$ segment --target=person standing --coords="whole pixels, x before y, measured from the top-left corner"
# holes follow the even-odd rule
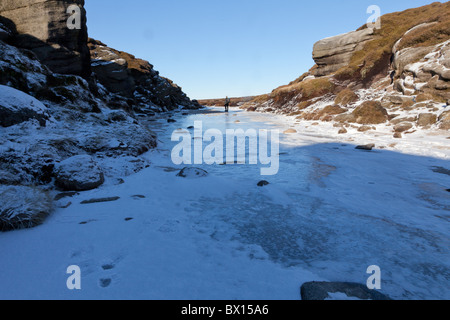
[[[229,112],[229,106],[231,101],[228,97],[228,95],[225,100],[225,112]]]

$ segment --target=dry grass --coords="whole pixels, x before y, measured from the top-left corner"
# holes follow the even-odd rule
[[[335,77],[340,80],[359,80],[364,83],[368,83],[378,74],[388,69],[394,44],[410,29],[422,23],[439,22],[432,26],[414,31],[407,35],[401,43],[400,48],[410,46],[426,46],[436,44],[448,39],[450,27],[450,2],[442,3],[435,2],[429,5],[400,12],[388,14],[381,17],[381,29],[375,30],[375,39],[366,43],[363,49],[354,54],[349,65],[337,71]],[[364,25],[360,30],[366,28]]]
[[[3,186],[0,190],[0,231],[8,231],[34,227],[43,223],[52,210],[52,200],[49,194],[34,187],[12,186]]]
[[[360,106],[354,110],[352,114],[354,117],[356,122],[360,124],[378,124],[386,122],[388,119],[388,114],[386,110],[382,107],[380,102],[376,101],[366,101]]]
[[[292,83],[292,84],[280,87],[274,90],[269,96],[274,102],[275,106],[279,107],[294,99],[294,97],[297,97],[297,103],[298,103],[310,100],[314,98],[322,96],[329,93],[333,93],[336,89],[336,85],[331,82],[329,78],[318,78],[316,79],[310,79],[305,81]]]
[[[335,100],[335,104],[343,106],[346,106],[357,101],[360,98],[352,90],[347,88],[347,89],[342,90],[337,96]]]

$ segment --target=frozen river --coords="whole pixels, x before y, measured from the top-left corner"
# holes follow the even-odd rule
[[[0,234],[0,298],[117,299],[300,299],[299,287],[306,281],[347,281],[365,284],[368,277],[367,268],[372,265],[380,266],[382,274],[382,292],[395,299],[450,299],[450,192],[450,160],[377,149],[370,152],[355,150],[355,145],[322,135],[299,131],[293,134],[282,134],[291,127],[281,116],[233,111],[228,115],[214,108],[207,111],[174,116],[177,122],[168,124],[165,117],[148,123],[158,133],[159,147],[145,155],[152,162],[150,167],[125,179],[124,184],[107,183],[99,189],[83,193],[71,199],[72,205],[65,209],[59,209],[41,226],[34,229]],[[170,140],[174,130],[192,127],[196,121],[201,121],[204,129],[280,130],[279,170],[275,176],[260,176],[260,165],[238,164],[194,165],[210,173],[206,178],[186,179],[175,176],[185,165],[173,165],[171,151],[177,143]],[[82,290],[68,291],[66,268],[75,264],[81,268]],[[83,199],[119,196],[118,201],[86,205],[79,204]],[[262,179],[271,183],[264,187],[256,186]]]

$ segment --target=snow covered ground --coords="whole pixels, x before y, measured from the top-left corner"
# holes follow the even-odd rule
[[[145,155],[151,163],[150,167],[125,179],[124,184],[106,183],[98,189],[60,200],[62,206],[73,203],[65,209],[59,208],[40,227],[0,234],[0,299],[300,299],[300,286],[306,281],[345,281],[366,283],[368,265],[379,265],[382,272],[382,292],[395,299],[450,299],[450,193],[445,190],[450,188],[450,134],[418,131],[402,139],[394,139],[390,128],[365,133],[353,132],[339,136],[331,123],[296,122],[293,117],[235,111],[225,114],[214,108],[208,112],[174,117],[178,122],[168,124],[166,118],[149,123],[160,139],[159,147]],[[261,177],[258,165],[195,165],[210,172],[206,178],[186,179],[175,176],[184,165],[174,166],[169,155],[176,143],[169,140],[173,131],[193,126],[195,120],[202,120],[204,128],[231,129],[296,129],[298,133],[281,136],[280,169],[276,176]],[[67,267],[77,264],[81,270],[81,290],[67,290]],[[120,197],[117,201],[81,205],[84,199]],[[355,150],[355,145],[375,143],[377,148],[370,152]],[[256,184],[263,179],[271,184],[262,188]]]

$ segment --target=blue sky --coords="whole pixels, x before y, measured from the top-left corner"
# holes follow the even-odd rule
[[[365,23],[370,15],[366,13],[368,6],[375,4],[379,6],[383,14],[429,4],[434,1],[416,0],[347,0],[343,1],[329,0],[304,1],[298,0],[229,0],[225,1],[207,0],[132,0],[128,1],[108,0],[87,0],[88,21],[89,35],[116,49],[128,52],[140,58],[150,61],[162,75],[171,79],[180,86],[192,99],[213,98],[222,98],[226,96],[244,96],[268,93],[277,87],[288,83],[310,69],[314,63],[312,59],[312,48],[315,42],[323,38],[355,30]]]

